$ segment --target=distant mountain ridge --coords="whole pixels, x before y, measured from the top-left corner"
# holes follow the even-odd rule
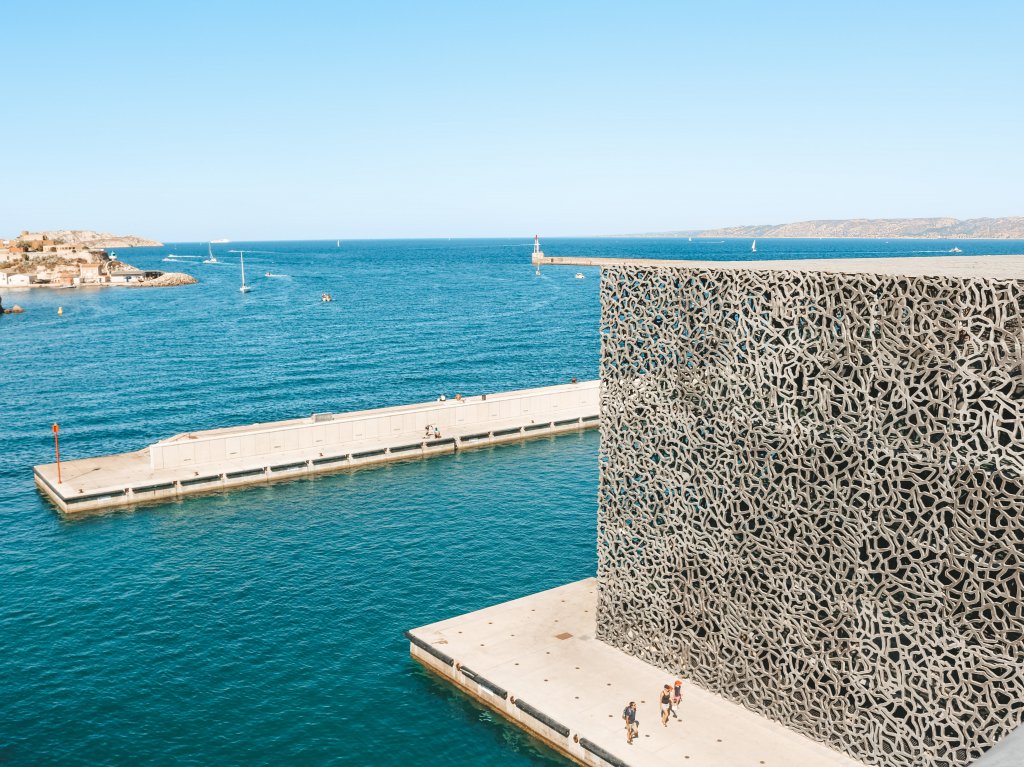
[[[644,237],[679,237],[796,238],[832,238],[947,239],[1024,239],[1024,216],[967,219],[943,218],[854,219],[834,220],[816,220],[774,225],[762,225],[740,226],[706,230],[677,231],[636,235]]]
[[[92,230],[50,230],[52,231],[33,232],[29,234],[34,238],[45,235],[51,240],[58,240],[70,245],[79,244],[92,248],[115,248],[161,246],[160,242],[132,235],[121,236]],[[14,239],[25,239],[24,235]]]

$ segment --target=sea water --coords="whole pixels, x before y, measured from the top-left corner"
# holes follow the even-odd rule
[[[183,431],[406,403],[594,378],[599,370],[598,269],[530,266],[530,239],[233,243],[213,246],[219,264],[202,264],[207,244],[172,244],[120,253],[135,266],[189,272],[201,283],[177,288],[2,291],[4,305],[21,304],[27,312],[0,319],[0,763],[9,765],[418,764],[513,765],[565,764],[559,757],[420,669],[409,657],[403,630],[594,575],[598,433],[592,431],[116,512],[61,516],[35,492],[30,467],[53,459],[52,423],[59,422],[65,460],[134,449]],[[569,239],[543,241],[546,254],[711,259],[898,255],[1024,253],[1022,242],[762,240],[752,255],[749,240]],[[243,249],[251,294],[239,293],[238,249]]]

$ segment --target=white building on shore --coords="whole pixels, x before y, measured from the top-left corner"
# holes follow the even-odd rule
[[[32,276],[27,274],[10,272],[4,271],[0,271],[0,286],[7,287],[29,287],[33,280]]]

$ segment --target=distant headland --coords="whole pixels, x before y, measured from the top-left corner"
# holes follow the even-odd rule
[[[739,226],[706,230],[686,230],[614,236],[648,237],[781,238],[873,238],[896,239],[1024,239],[1024,216],[967,219],[945,218],[847,219],[837,220],[815,220],[781,224]]]
[[[91,230],[53,230],[37,232],[22,231],[15,241],[45,241],[58,242],[68,245],[79,245],[89,249],[98,249],[140,247],[161,247],[163,243],[153,240],[132,235],[115,235],[110,233]]]

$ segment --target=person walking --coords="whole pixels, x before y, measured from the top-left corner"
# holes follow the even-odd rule
[[[678,709],[681,703],[682,695],[682,681],[677,679],[674,683],[672,698],[672,716],[678,719],[677,709]]]
[[[668,719],[671,712],[672,704],[672,688],[669,684],[665,684],[660,694],[659,702],[661,714],[661,719],[663,726],[667,726]]]
[[[622,717],[625,722],[627,744],[632,744],[633,740],[638,734],[638,722],[636,718],[636,703],[631,701],[624,710]]]

